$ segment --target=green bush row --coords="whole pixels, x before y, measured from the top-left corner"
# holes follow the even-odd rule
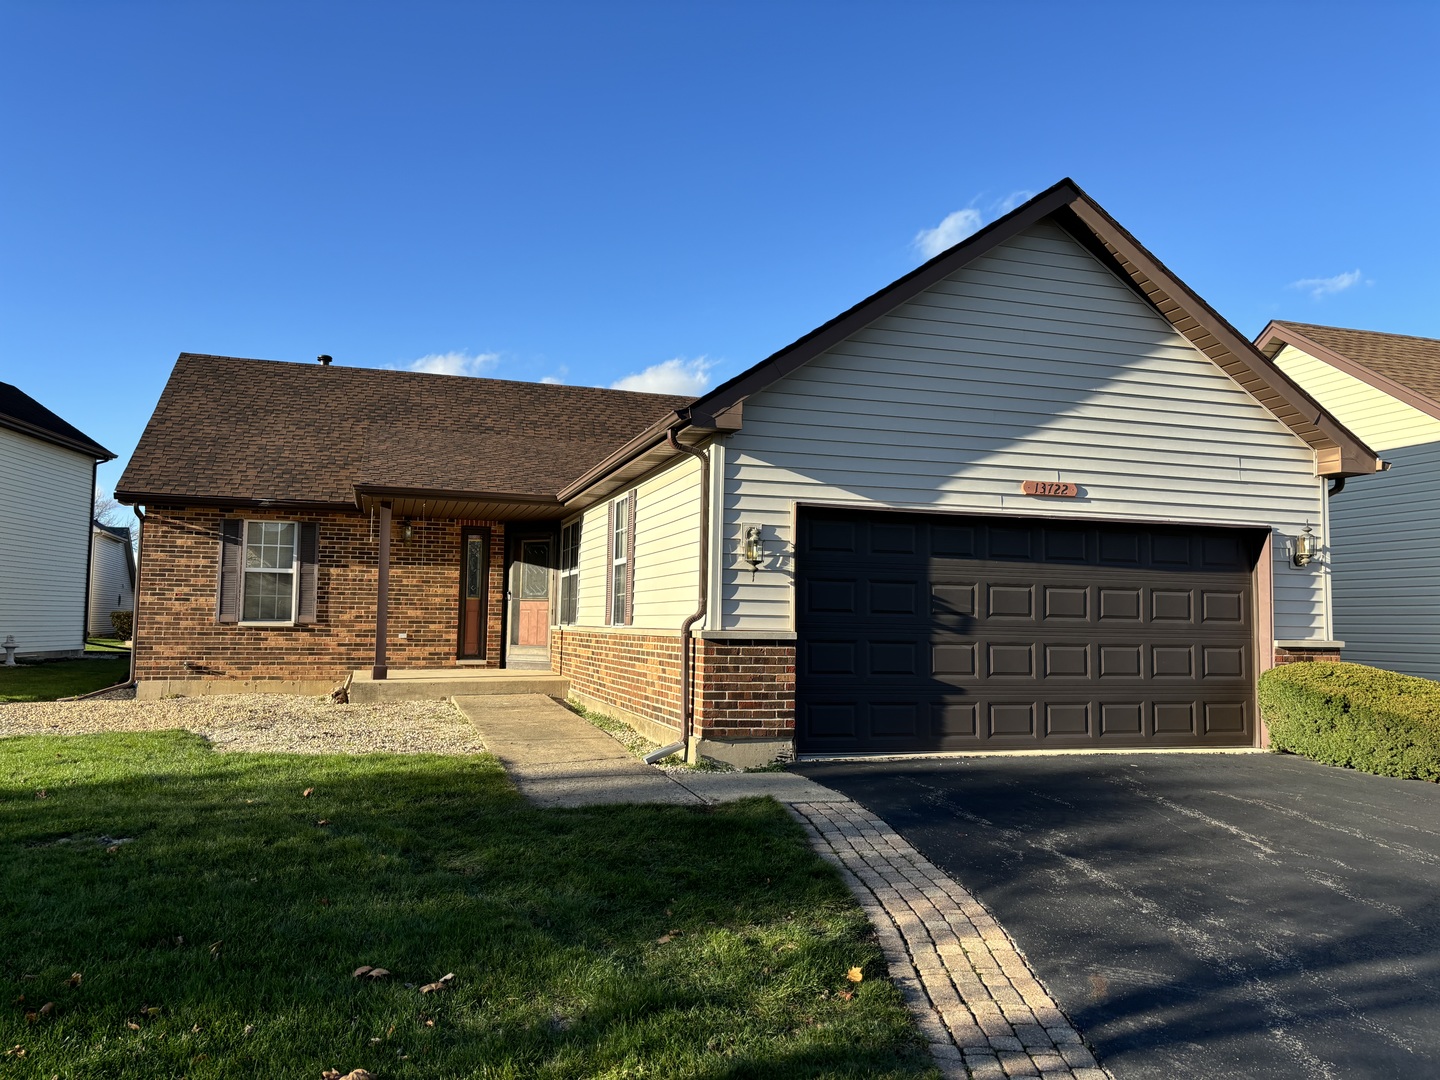
[[[133,612],[129,610],[114,610],[109,617],[113,628],[121,641],[131,640],[133,633]]]
[[[1258,706],[1269,728],[1272,747],[1329,764],[1387,776],[1440,781],[1440,682],[1350,663],[1328,662],[1300,662],[1277,667],[1260,676]]]

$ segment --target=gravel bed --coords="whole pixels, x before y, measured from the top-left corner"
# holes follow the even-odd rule
[[[0,737],[37,734],[69,735],[121,731],[187,730],[203,736],[221,751],[312,753],[424,753],[460,755],[484,752],[485,748],[473,726],[447,701],[336,705],[321,697],[262,694],[135,700],[131,689],[80,702],[0,703]]]

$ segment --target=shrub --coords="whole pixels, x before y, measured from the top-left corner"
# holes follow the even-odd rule
[[[110,616],[111,624],[120,640],[127,641],[132,639],[133,631],[133,612],[129,610],[114,610]]]
[[[1259,708],[1270,729],[1271,746],[1324,763],[1382,775],[1440,782],[1440,683],[1357,664],[1333,662],[1303,662],[1280,666],[1263,674],[1259,682]]]

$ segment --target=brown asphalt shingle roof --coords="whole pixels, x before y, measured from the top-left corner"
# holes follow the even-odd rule
[[[1277,321],[1275,325],[1289,328],[1319,345],[1440,404],[1440,340],[1379,332],[1283,321]]]
[[[117,488],[117,496],[137,501],[165,497],[354,504],[354,485],[549,497],[666,413],[688,405],[690,398],[602,389],[338,366],[325,366],[184,353],[180,357]]]

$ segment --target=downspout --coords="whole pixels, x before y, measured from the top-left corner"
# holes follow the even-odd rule
[[[1335,479],[1334,485],[1327,490],[1327,497],[1332,497],[1341,493],[1345,487],[1346,479],[1344,476],[1340,476]]]
[[[684,620],[680,629],[680,665],[681,723],[680,741],[653,751],[642,759],[648,764],[653,764],[678,752],[687,751],[693,728],[694,709],[693,698],[691,652],[693,644],[691,637],[692,628],[707,614],[709,570],[710,461],[707,453],[679,444],[674,428],[666,432],[667,443],[673,449],[699,460],[700,516],[699,532],[698,603],[696,611]]]
[[[61,699],[79,701],[120,690],[131,689],[137,686],[136,671],[138,648],[138,632],[144,547],[143,532],[146,516],[141,506],[137,503],[133,511],[140,524],[140,552],[136,562],[136,573],[133,594],[131,650],[128,681],[72,698]]]

